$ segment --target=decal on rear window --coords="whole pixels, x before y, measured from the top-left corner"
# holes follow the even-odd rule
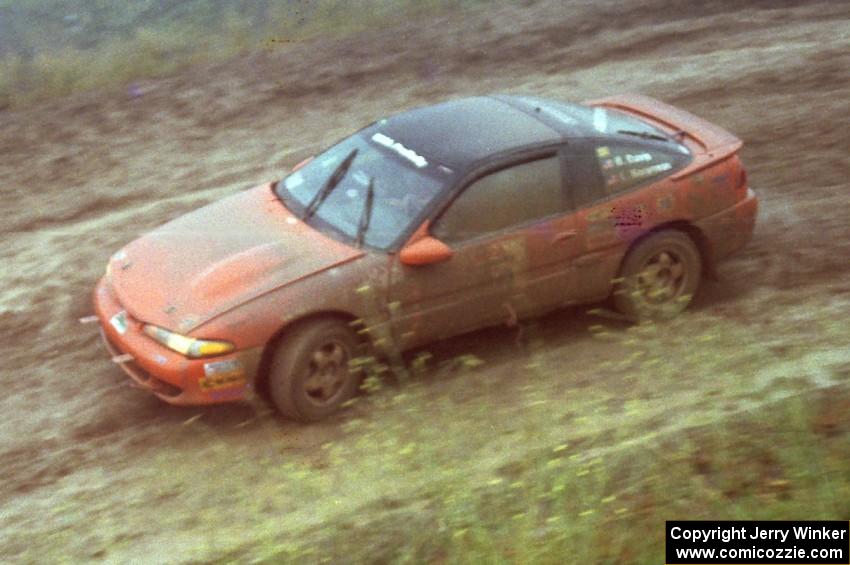
[[[605,192],[609,194],[628,189],[645,181],[659,176],[675,168],[680,159],[674,154],[624,145],[608,145],[597,147],[595,152],[604,182]]]
[[[606,133],[608,129],[608,115],[607,111],[601,108],[594,108],[593,113],[593,120],[592,122],[594,129],[602,133]]]
[[[637,179],[654,176],[659,173],[673,169],[672,168],[672,163],[668,162],[664,162],[642,168],[635,168],[629,169],[629,174],[632,179]]]

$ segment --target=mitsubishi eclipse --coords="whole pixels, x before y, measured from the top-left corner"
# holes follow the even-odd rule
[[[114,359],[137,384],[172,404],[204,404],[242,400],[258,393],[287,418],[313,422],[333,413],[356,393],[362,376],[353,361],[366,352],[398,352],[507,320],[537,316],[561,307],[607,299],[631,319],[672,317],[686,307],[704,276],[711,276],[718,262],[744,245],[752,235],[758,204],[738,155],[742,142],[727,131],[684,111],[645,96],[623,94],[579,105],[525,96],[494,95],[453,100],[380,119],[295,167],[284,179],[246,190],[178,218],[133,241],[112,256],[94,292],[94,305],[104,340]]]

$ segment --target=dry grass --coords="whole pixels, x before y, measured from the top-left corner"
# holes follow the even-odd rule
[[[258,24],[243,16],[234,8],[219,13],[215,21],[203,25],[190,19],[156,20],[134,29],[129,37],[114,39],[106,35],[93,46],[85,49],[68,46],[57,49],[54,42],[42,41],[32,58],[25,58],[18,54],[10,54],[0,59],[0,106],[24,107],[51,98],[60,97],[73,93],[126,86],[140,80],[170,75],[199,63],[215,63],[243,54],[264,49],[285,49],[288,44],[332,36],[341,37],[376,27],[383,27],[404,19],[451,10],[464,10],[484,2],[480,0],[362,0],[358,2],[335,0],[322,0],[311,3],[308,18],[293,17],[293,6],[288,2],[271,5],[265,22]]]

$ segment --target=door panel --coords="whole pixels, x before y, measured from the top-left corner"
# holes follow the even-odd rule
[[[576,277],[574,262],[582,250],[582,239],[579,232],[576,217],[571,214],[526,228],[524,232],[524,251],[525,271],[524,278],[515,286],[517,293],[513,298],[511,303],[521,317],[538,315],[572,303],[576,300]]]
[[[434,221],[430,233],[454,249],[454,256],[446,262],[420,267],[403,266],[396,258],[391,275],[390,302],[397,339],[406,347],[549,310],[571,299],[570,289],[573,282],[572,260],[581,248],[574,217],[568,213],[570,201],[564,189],[562,155],[553,147],[528,154],[515,156],[509,161],[483,169],[468,178],[461,189]]]
[[[613,280],[616,276],[622,258],[627,250],[629,238],[640,223],[644,210],[638,199],[622,196],[618,198],[586,207],[577,213],[577,223],[581,236],[582,255],[574,262],[577,280],[576,298],[584,302],[602,299],[610,293]]]
[[[609,198],[582,207],[577,214],[578,228],[582,235],[582,255],[575,263],[579,282],[580,297],[584,302],[603,298],[609,294],[612,288],[612,280],[616,277],[623,258],[633,242],[659,224],[672,219],[673,195],[674,188],[669,178],[663,178],[644,186],[609,195],[601,185],[597,194]]]
[[[542,221],[507,233],[454,246],[454,256],[444,263],[413,267],[402,265],[396,258],[391,275],[390,307],[395,332],[401,346],[405,348],[467,332],[485,326],[511,322],[516,318],[543,313],[573,301],[575,284],[573,261],[581,249],[575,217],[571,215]]]
[[[403,349],[426,342],[451,336],[507,318],[507,311],[503,304],[513,285],[513,272],[507,267],[510,263],[505,251],[515,239],[506,236],[495,240],[473,242],[453,247],[454,255],[446,262],[421,266],[404,266],[396,257],[391,273],[390,312],[396,338]]]

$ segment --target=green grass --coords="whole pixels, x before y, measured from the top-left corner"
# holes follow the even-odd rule
[[[170,4],[172,8],[159,10],[152,0],[133,2],[62,2],[58,0],[0,0],[0,9],[9,10],[8,25],[15,43],[0,43],[0,106],[20,107],[72,93],[125,86],[135,81],[172,74],[195,64],[220,62],[242,54],[262,50],[286,49],[290,44],[325,37],[338,37],[412,18],[449,10],[463,10],[485,2],[481,0],[317,0],[310,2],[257,2],[247,6],[236,1],[192,0]],[[75,15],[72,27],[62,19],[62,15]]]
[[[598,377],[617,375],[617,391],[595,390],[582,393],[583,406],[571,406],[564,418],[563,398],[552,385],[559,356],[532,334],[526,368],[540,377],[539,383],[517,384],[516,412],[494,414],[487,402],[472,402],[456,393],[472,388],[493,385],[494,374],[482,376],[476,356],[466,354],[419,373],[400,387],[387,389],[375,375],[368,380],[371,394],[364,399],[366,416],[346,419],[344,439],[323,446],[324,460],[320,467],[291,463],[280,469],[279,479],[293,496],[319,501],[323,524],[291,537],[277,524],[249,545],[216,555],[221,562],[250,559],[263,562],[438,563],[662,563],[665,519],[791,520],[850,519],[850,393],[839,369],[832,369],[834,385],[800,393],[801,386],[784,387],[782,378],[764,383],[765,367],[805,380],[808,356],[829,349],[846,338],[846,330],[828,318],[828,309],[811,315],[821,316],[818,347],[779,365],[746,328],[711,318],[685,316],[662,325],[591,326],[590,332],[624,354],[619,362],[599,362]],[[377,500],[344,512],[334,512],[332,500],[358,496],[351,487],[384,492]],[[402,495],[373,477],[399,477],[407,486]],[[428,382],[442,379],[449,391],[433,395]],[[510,453],[506,437],[515,437],[516,453]],[[684,395],[701,382],[698,395]],[[691,402],[682,413],[681,399]],[[610,410],[611,400],[623,403]],[[704,384],[715,378],[716,388]],[[338,482],[333,473],[347,477]]]
[[[495,478],[472,486],[465,469],[432,459],[426,450],[417,457],[414,450],[401,450],[387,459],[401,471],[428,464],[434,479],[416,500],[395,501],[389,498],[309,533],[260,555],[263,561],[302,562],[306,557],[321,562],[380,563],[563,563],[565,558],[577,563],[650,563],[662,560],[664,521],[676,519],[847,519],[850,514],[850,427],[847,417],[836,427],[818,427],[818,419],[827,405],[839,406],[850,398],[845,390],[814,398],[799,395],[725,420],[657,438],[623,450],[604,451],[592,456],[565,443],[539,452],[520,463],[503,468]],[[243,554],[237,552],[221,557],[226,562]],[[336,456],[344,458],[341,446]]]
[[[662,563],[665,519],[849,519],[850,513],[850,394],[846,348],[848,330],[827,299],[799,306],[800,323],[783,329],[785,343],[806,343],[808,347],[781,360],[765,349],[763,336],[729,319],[687,314],[662,325],[591,324],[589,332],[604,343],[605,356],[623,361],[597,361],[575,373],[562,369],[578,353],[574,343],[562,350],[547,338],[545,321],[530,325],[527,348],[510,353],[508,364],[482,351],[447,358],[420,356],[405,383],[387,384],[380,366],[368,380],[369,390],[335,424],[341,428],[326,443],[280,449],[280,424],[266,413],[235,428],[196,415],[170,430],[171,449],[154,448],[143,467],[151,482],[135,493],[128,517],[149,516],[150,500],[160,501],[155,523],[144,535],[191,530],[191,556],[200,562],[337,563]],[[26,549],[21,560],[59,558],[69,546],[83,553],[77,523],[98,534],[103,553],[114,558],[138,550],[116,519],[115,499],[67,498],[33,531],[18,531],[14,543]],[[243,444],[242,433],[249,425],[253,441],[269,440],[267,450]],[[178,445],[193,445],[191,458]],[[828,383],[818,376],[821,369],[830,375]],[[593,375],[593,384],[581,384],[586,375]]]

